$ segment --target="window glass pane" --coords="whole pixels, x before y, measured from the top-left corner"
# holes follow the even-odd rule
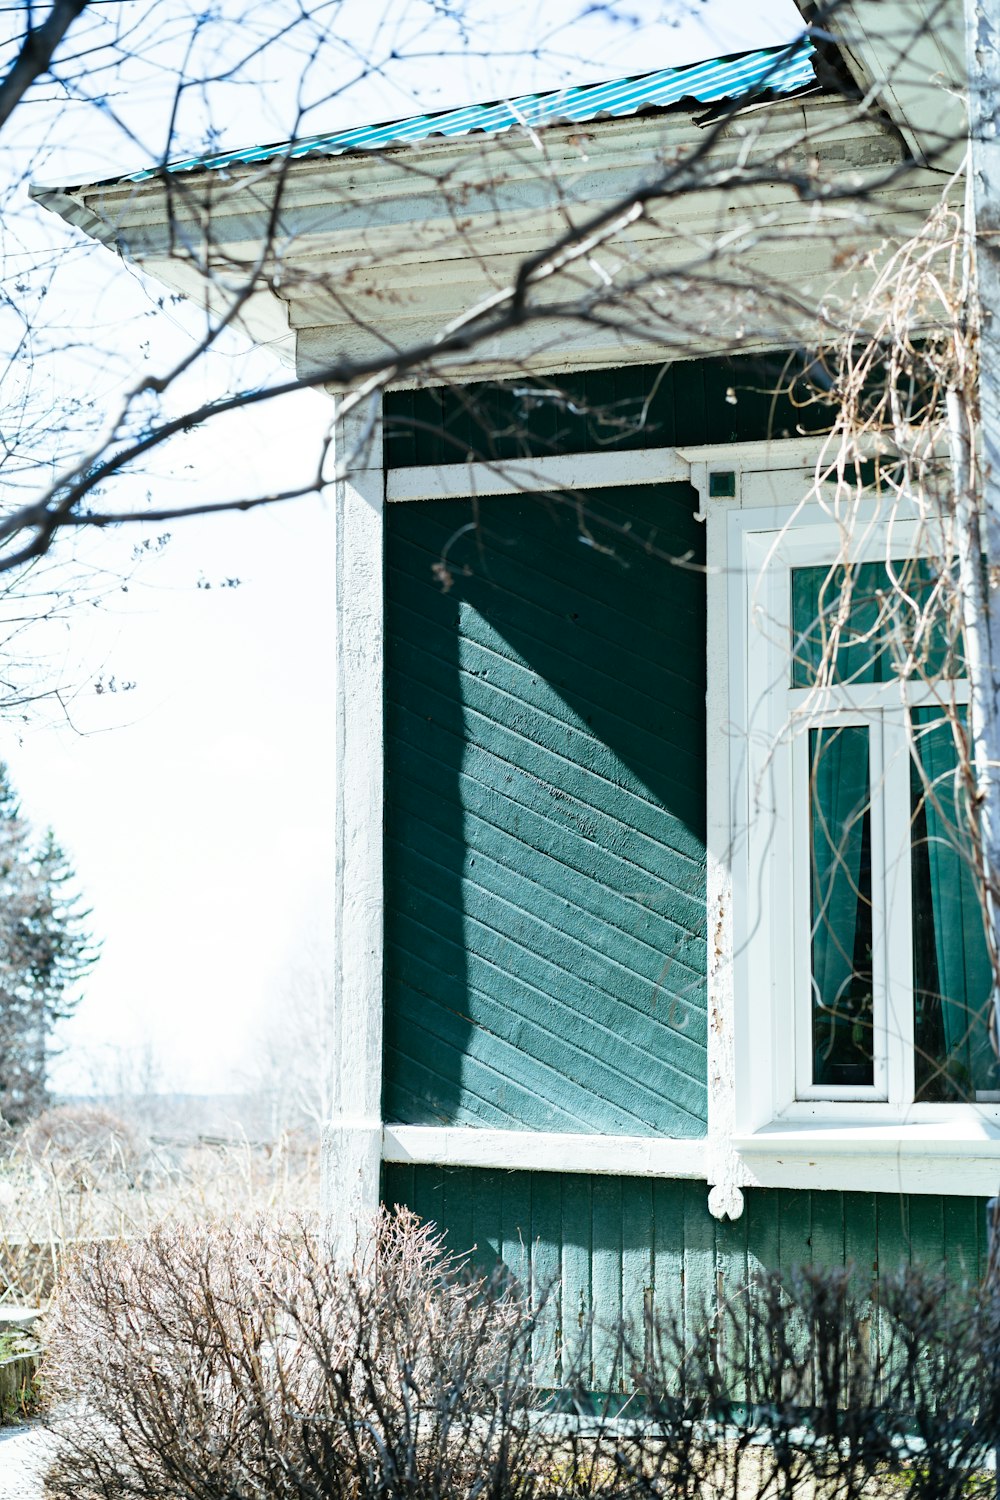
[[[937,590],[938,576],[932,563],[926,559],[892,561],[891,568],[882,563],[867,563],[850,568],[819,566],[791,570],[792,687],[809,687],[821,679],[835,683],[877,683],[894,680],[912,652],[915,660],[910,674],[919,677],[959,676],[964,672],[960,631],[949,615],[951,591]]]
[[[873,1041],[872,898],[869,732],[865,725],[810,729],[809,736],[811,885],[811,961],[813,1084],[817,1085],[867,1086],[874,1083]]]
[[[925,1101],[969,1101],[1000,1088],[1000,1076],[988,1036],[991,972],[978,893],[969,860],[970,840],[968,805],[961,778],[953,724],[942,709],[918,709],[911,714],[916,754],[911,768],[914,994],[916,1057],[916,1098]],[[959,711],[960,729],[965,711]]]

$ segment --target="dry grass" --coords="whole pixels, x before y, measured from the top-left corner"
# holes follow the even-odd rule
[[[234,1215],[309,1213],[319,1198],[319,1144],[299,1132],[290,1132],[265,1145],[238,1138],[178,1143],[148,1141],[132,1126],[106,1111],[87,1107],[51,1111],[27,1129],[0,1158],[0,1300],[45,1305],[73,1250],[88,1243],[143,1236],[161,1224],[195,1224]]]

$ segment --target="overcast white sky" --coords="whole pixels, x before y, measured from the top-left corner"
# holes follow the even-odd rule
[[[100,533],[80,545],[81,559],[102,598],[33,633],[41,676],[62,683],[62,702],[0,724],[0,748],[32,820],[53,826],[72,859],[105,948],[75,1018],[64,1027],[55,1081],[67,1091],[87,1086],[94,1059],[114,1048],[153,1049],[164,1086],[202,1091],[229,1088],[252,1069],[256,1037],[283,1005],[282,985],[304,943],[329,927],[332,904],[332,717],[331,518],[322,501],[313,498],[275,511],[174,524],[163,552],[132,560],[141,533]],[[790,0],[752,6],[732,0],[693,0],[671,8],[656,0],[616,0],[611,4],[477,0],[465,6],[468,46],[446,0],[433,27],[423,0],[372,7],[370,0],[347,0],[338,12],[336,62],[314,80],[312,131],[552,87],[638,73],[786,40],[801,24]],[[187,441],[183,462],[151,477],[158,498],[258,490],[314,449],[328,412],[323,397],[303,392],[267,415],[245,414],[223,445],[200,434]],[[50,182],[94,179],[143,164],[158,154],[155,88],[137,76],[133,121],[134,138],[40,101],[21,133],[27,149],[48,142],[39,176]],[[116,369],[93,372],[109,382],[183,348],[184,313],[153,316],[134,274],[104,253],[79,265],[67,316],[121,323]],[[262,89],[233,94],[217,144],[232,146],[283,137],[289,90],[262,74]],[[394,49],[401,57],[379,70],[358,66],[358,59],[385,60]],[[39,223],[37,244],[58,240],[63,230]],[[209,390],[219,371],[199,375]]]

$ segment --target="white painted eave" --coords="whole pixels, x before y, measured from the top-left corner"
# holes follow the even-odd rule
[[[219,266],[210,278],[204,275],[203,263],[190,239],[182,240],[158,254],[131,255],[121,221],[112,213],[93,207],[86,188],[51,188],[38,185],[31,188],[31,196],[43,206],[106,247],[137,265],[144,274],[195,303],[206,303],[214,317],[225,316],[235,297],[241,296],[248,283],[237,267]],[[295,339],[290,327],[287,304],[261,282],[246,299],[234,323],[257,345],[268,348],[285,363],[295,365]]]
[[[441,138],[372,155],[271,162],[136,184],[122,181],[35,192],[40,202],[165,283],[223,312],[252,275],[256,287],[241,320],[253,338],[294,356],[298,372],[310,380],[339,361],[390,361],[395,350],[433,344],[448,324],[512,281],[523,257],[548,247],[573,221],[580,224],[704,146],[705,130],[684,110],[547,130],[540,145],[526,136]],[[532,291],[539,318],[435,364],[436,378],[474,379],[517,371],[628,363],[710,348],[758,347],[787,342],[796,318],[811,320],[846,246],[900,236],[918,225],[940,187],[936,174],[894,176],[906,154],[896,133],[837,97],[805,96],[762,106],[732,119],[701,166],[699,190],[656,204],[591,256]],[[785,287],[794,306],[779,324],[742,305],[746,296],[723,293],[724,317],[708,306],[689,327],[683,317],[696,301],[678,302],[675,280],[708,261],[729,285]],[[674,279],[658,304],[634,317],[628,299],[600,326],[583,324],[574,311],[605,276],[632,287],[659,269]],[[817,160],[832,195],[827,202],[799,192],[787,172],[811,173]],[[737,159],[748,167],[774,163],[774,179],[734,187],[728,175]],[[873,195],[863,210],[842,195],[869,188]],[[269,224],[273,229],[272,252],[258,263]],[[418,382],[420,371],[389,383]],[[712,172],[726,173],[713,189]]]
[[[463,258],[471,252],[454,238],[456,225],[481,230],[502,223],[506,227],[552,212],[565,229],[567,211],[616,200],[705,144],[705,132],[687,112],[673,111],[581,126],[555,126],[545,132],[541,152],[533,140],[510,132],[498,138],[471,135],[455,140],[437,139],[376,154],[282,160],[135,183],[124,180],[69,187],[34,187],[33,196],[46,207],[132,259],[196,254],[197,246],[207,244],[219,255],[258,247],[278,200],[275,244],[296,263],[311,255],[373,251],[366,235],[393,234],[415,260],[421,247],[406,243],[413,226],[446,226],[450,258]],[[899,153],[885,129],[836,97],[809,96],[776,102],[733,118],[705,163],[706,172],[744,159],[748,167],[780,157],[789,168],[821,164],[862,173],[898,159]]]

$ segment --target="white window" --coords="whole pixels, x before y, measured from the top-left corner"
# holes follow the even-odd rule
[[[885,1124],[959,1118],[970,1106],[996,1119],[1000,1080],[987,1032],[991,975],[974,872],[967,795],[959,753],[968,699],[960,633],[941,603],[947,591],[914,523],[878,524],[874,516],[855,518],[846,568],[842,528],[800,516],[789,523],[744,511],[731,516],[730,636],[733,789],[734,965],[737,1133],[752,1133],[771,1124]]]

